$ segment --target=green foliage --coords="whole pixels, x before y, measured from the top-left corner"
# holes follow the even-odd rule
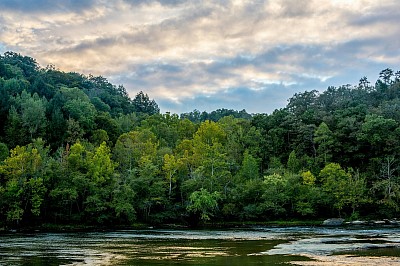
[[[109,146],[108,148],[106,142],[102,142],[98,148],[96,148],[95,152],[88,160],[88,173],[91,179],[96,183],[103,183],[111,179],[111,178],[114,173],[114,169],[118,165],[111,160],[111,152]]]
[[[352,173],[350,171],[346,172],[346,171],[342,169],[340,165],[335,163],[330,163],[323,168],[318,176],[322,179],[322,187],[323,189],[331,199],[333,207],[338,210],[340,215],[341,210],[346,207],[351,207],[352,211],[352,214],[354,214],[356,210],[360,205],[369,201],[366,196],[367,192],[366,186],[365,179],[360,176],[358,172]]]
[[[328,125],[324,122],[323,121],[315,131],[314,135],[315,135],[314,141],[318,144],[317,153],[319,157],[319,160],[326,164],[332,160],[332,149],[335,143],[332,131],[329,129]]]
[[[25,129],[26,127],[31,139],[37,137],[41,136],[45,128],[47,123],[46,114],[46,110],[47,100],[44,98],[40,98],[38,94],[29,95],[25,90],[15,98],[15,101],[19,110],[20,108],[22,125]]]
[[[400,179],[398,173],[398,166],[396,165],[396,161],[394,157],[390,156],[383,159],[382,161],[382,165],[379,173],[379,177],[374,183],[372,188],[376,194],[378,194],[379,203],[382,204],[392,210],[399,211],[400,207]],[[393,213],[389,212],[389,216],[393,216]]]
[[[246,180],[255,179],[259,178],[259,168],[257,160],[246,150],[243,157],[244,157],[243,160],[241,169],[238,174],[240,178]]]
[[[158,114],[160,110],[157,104],[154,100],[150,100],[148,95],[140,91],[134,98],[132,101],[133,107],[135,112],[140,113],[151,115],[156,114]]]
[[[300,170],[301,166],[300,162],[297,158],[295,151],[292,151],[289,155],[289,157],[287,163],[287,168],[290,172],[294,173],[298,173]]]
[[[215,192],[211,193],[204,189],[203,188],[198,191],[193,192],[190,196],[189,199],[190,201],[187,207],[186,207],[188,211],[197,214],[199,214],[200,218],[203,222],[210,220],[216,210],[217,210],[218,206],[218,201],[221,197],[219,193]]]
[[[305,185],[311,185],[311,186],[315,184],[316,178],[310,171],[308,171],[301,173],[302,181],[302,183]]]
[[[9,150],[6,144],[0,142],[0,164],[8,157],[9,151]]]
[[[124,87],[112,85],[104,77],[63,72],[52,66],[41,68],[34,59],[8,51],[0,59],[0,222],[1,226],[36,225],[43,223],[105,225],[129,225],[135,222],[159,223],[206,222],[212,219],[224,221],[237,220],[310,219],[340,215],[352,219],[365,216],[398,217],[400,209],[400,186],[398,158],[400,154],[400,92],[400,72],[386,69],[379,73],[379,79],[374,85],[364,76],[356,86],[329,87],[325,90],[299,93],[290,98],[287,106],[270,114],[249,115],[245,110],[239,111],[220,109],[208,113],[196,110],[185,114],[160,113],[158,105],[141,91],[131,100]]]

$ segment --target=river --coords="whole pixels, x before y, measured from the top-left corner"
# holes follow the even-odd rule
[[[40,232],[27,234],[19,233],[0,234],[0,265],[14,265],[19,266],[40,265],[141,265],[213,265],[245,266],[250,265],[400,265],[400,228],[334,228],[312,227],[255,227],[247,229],[212,230],[160,230],[156,229],[142,230],[126,230],[107,232],[66,233],[44,233]]]

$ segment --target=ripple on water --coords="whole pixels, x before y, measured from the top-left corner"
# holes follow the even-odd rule
[[[41,233],[31,235],[13,234],[0,236],[0,265],[117,265],[127,261],[142,262],[137,265],[150,265],[152,261],[190,262],[196,264],[200,258],[202,263],[206,262],[210,265],[215,262],[215,258],[229,258],[230,265],[246,265],[243,258],[261,264],[272,259],[287,258],[287,255],[300,255],[315,258],[319,256],[326,256],[338,252],[347,252],[351,250],[361,250],[369,248],[400,247],[400,234],[398,229],[364,229],[301,227],[255,227],[247,230],[128,230],[112,232],[51,234]]]

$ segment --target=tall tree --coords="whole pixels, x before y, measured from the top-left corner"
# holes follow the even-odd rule
[[[141,90],[134,98],[132,101],[133,108],[135,112],[140,113],[148,114],[149,115],[157,114],[161,111],[160,110],[157,104],[154,100],[150,100],[148,95],[143,93]]]

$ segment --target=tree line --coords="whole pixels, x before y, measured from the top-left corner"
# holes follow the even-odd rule
[[[244,110],[240,111],[221,109],[209,113],[196,110],[179,115],[169,113],[161,114],[157,103],[141,91],[131,100],[123,86],[115,86],[102,77],[62,71],[50,65],[42,69],[33,58],[7,51],[0,59],[0,222],[3,226],[54,224],[121,225],[131,225],[137,222],[160,224],[167,223],[184,223],[195,224],[201,221],[262,221],[282,219],[316,219],[337,216],[352,219],[363,217],[398,217],[400,204],[399,156],[400,148],[400,73],[387,68],[380,72],[379,79],[372,85],[366,77],[361,78],[359,84],[328,88],[324,91],[308,91],[296,94],[288,100],[288,105],[269,114],[249,114]]]

